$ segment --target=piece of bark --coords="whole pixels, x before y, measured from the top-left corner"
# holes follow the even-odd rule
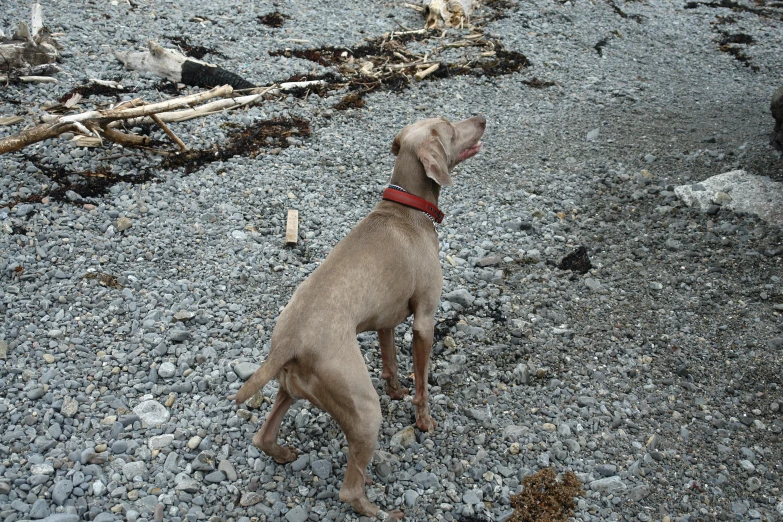
[[[286,244],[292,245],[298,243],[298,210],[293,209],[289,209],[287,214],[286,235]]]
[[[213,87],[221,85],[229,85],[235,89],[247,89],[256,87],[253,83],[249,82],[237,75],[218,66],[188,57],[176,51],[162,47],[151,39],[148,43],[148,50],[143,52],[126,52],[116,51],[115,56],[126,68],[151,73],[174,82],[203,87]]]

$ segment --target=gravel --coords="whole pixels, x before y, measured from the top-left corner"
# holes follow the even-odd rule
[[[447,217],[439,228],[444,285],[431,364],[431,409],[439,427],[429,435],[414,430],[411,398],[396,402],[385,396],[377,338],[371,333],[358,336],[385,415],[367,494],[384,509],[404,508],[408,520],[456,520],[479,512],[502,520],[524,477],[546,466],[575,471],[587,490],[574,515],[575,520],[783,520],[781,385],[783,234],[775,217],[732,210],[723,194],[703,208],[684,204],[675,190],[736,169],[781,182],[783,161],[771,142],[770,96],[780,84],[781,6],[740,2],[734,11],[708,3],[531,1],[507,8],[482,31],[529,58],[531,66],[509,76],[457,76],[369,94],[363,109],[335,110],[345,92],[268,100],[259,106],[171,126],[192,149],[220,147],[231,130],[277,116],[308,119],[313,135],[292,139],[289,147],[207,164],[190,173],[162,168],[160,158],[148,152],[117,147],[83,149],[66,140],[43,142],[0,158],[0,488],[0,520],[250,521],[358,520],[338,496],[347,460],[346,439],[329,416],[300,400],[282,422],[281,443],[299,448],[300,458],[282,467],[252,446],[251,438],[269,411],[277,384],[266,386],[263,399],[240,411],[227,399],[264,359],[276,318],[294,290],[345,233],[376,203],[392,169],[391,140],[404,125],[432,115],[458,120],[481,111],[489,120],[482,153],[459,167],[439,202]],[[88,78],[116,79],[136,91],[122,97],[158,100],[157,78],[123,70],[110,51],[140,49],[149,37],[171,47],[175,35],[215,50],[204,58],[261,84],[312,72],[313,62],[269,54],[269,50],[309,46],[354,46],[393,29],[421,27],[420,14],[399,4],[315,0],[293,9],[264,0],[248,5],[217,0],[208,4],[121,2],[44,5],[45,23],[64,47],[58,84],[10,84],[0,92],[0,116],[25,115],[25,122],[0,128],[0,137],[21,131],[50,104]],[[71,190],[42,202],[24,199],[65,182],[45,176],[41,167],[79,172],[104,167],[123,177],[151,171],[154,181],[115,183],[104,195],[88,196]],[[555,267],[582,244],[593,266],[584,274]],[[4,32],[29,17],[29,5],[14,1],[0,12]],[[409,321],[396,330],[402,376],[411,370]],[[719,47],[723,35],[750,34],[753,44],[735,44],[748,59],[747,65]],[[286,209],[300,212],[300,240],[294,248],[284,245]],[[258,24],[257,17],[278,9],[288,16],[280,30]],[[80,109],[117,102],[109,95],[82,99]],[[533,78],[554,85],[534,89]]]

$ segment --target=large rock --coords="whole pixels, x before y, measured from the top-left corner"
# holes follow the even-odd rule
[[[705,212],[715,205],[731,210],[757,214],[760,218],[772,223],[783,223],[783,186],[765,176],[752,175],[743,170],[736,170],[714,176],[704,181],[690,185],[683,185],[675,188],[676,195],[690,206],[697,206]]]

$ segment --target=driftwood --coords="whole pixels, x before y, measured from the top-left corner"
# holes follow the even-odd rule
[[[221,85],[229,85],[235,89],[247,89],[255,87],[254,83],[249,82],[235,74],[216,65],[190,58],[176,51],[164,48],[155,42],[150,40],[148,44],[148,50],[141,52],[128,52],[116,51],[115,56],[127,69],[148,72],[171,81],[193,86],[208,87],[213,87]]]
[[[55,117],[50,121],[23,131],[15,135],[0,139],[0,154],[15,151],[37,142],[56,137],[65,132],[71,132],[85,136],[102,137],[108,140],[125,145],[144,145],[145,138],[124,133],[115,129],[123,121],[143,121],[146,117],[153,121],[152,116],[156,114],[161,121],[166,112],[192,106],[214,98],[230,96],[234,90],[229,86],[222,86],[200,93],[151,104],[145,104],[140,100],[133,100],[119,105],[113,109],[89,111],[77,114]],[[237,103],[237,99],[223,100],[233,102],[230,108],[249,103],[263,94],[244,96],[242,101]],[[197,113],[192,117],[197,117],[205,113]]]
[[[50,64],[55,62],[58,56],[58,45],[43,26],[43,17],[41,5],[37,3],[32,5],[31,25],[23,21],[19,23],[11,39],[0,43],[0,69],[6,70],[21,69],[44,64]]]
[[[78,135],[74,139],[79,146],[99,146],[103,139],[126,146],[149,146],[149,138],[126,133],[117,129],[121,126],[128,127],[154,123],[159,126],[183,152],[188,148],[166,123],[180,122],[246,106],[258,102],[267,96],[275,96],[291,89],[320,85],[322,80],[302,82],[291,82],[259,88],[250,89],[248,95],[236,96],[233,87],[226,85],[203,92],[154,103],[147,103],[139,99],[124,102],[111,109],[87,111],[82,113],[60,116],[49,114],[42,118],[43,124],[27,129],[18,134],[0,139],[0,154],[16,151],[34,143],[57,137],[63,133],[70,132]],[[16,117],[0,120],[0,125],[10,125],[22,121]],[[63,105],[73,104],[81,98],[77,93]],[[114,82],[100,82],[104,85],[122,87]]]

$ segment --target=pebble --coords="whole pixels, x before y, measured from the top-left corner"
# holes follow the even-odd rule
[[[172,378],[176,373],[176,366],[172,363],[167,361],[162,363],[157,370],[158,375],[160,378],[167,379]]]
[[[409,447],[415,440],[415,430],[413,426],[408,426],[393,435],[390,440],[390,444],[392,447],[397,446],[404,448]]]

